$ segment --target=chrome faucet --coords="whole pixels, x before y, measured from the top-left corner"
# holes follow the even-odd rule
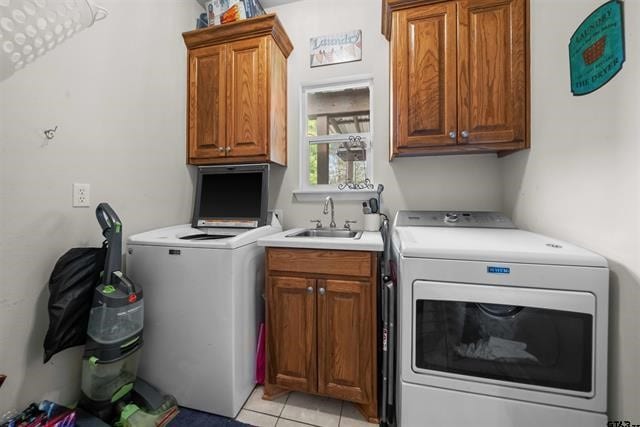
[[[331,221],[329,225],[330,228],[336,228],[335,217],[335,211],[334,204],[333,200],[331,196],[327,196],[325,199],[323,207],[323,214],[327,215],[328,211],[329,205],[330,202],[331,210]]]

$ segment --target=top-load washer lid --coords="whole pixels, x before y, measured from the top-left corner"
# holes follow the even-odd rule
[[[249,165],[236,165],[202,166],[198,168],[192,223],[193,228],[209,229],[242,228],[255,228],[266,225],[268,221],[267,215],[269,164],[251,164]]]
[[[444,225],[440,226],[413,224],[407,221],[432,221],[428,218],[431,212],[401,211],[396,215],[392,239],[396,248],[403,257],[512,263],[576,266],[608,267],[606,259],[601,256],[569,243],[542,235],[510,227],[506,228],[469,226],[465,227]],[[418,217],[424,219],[418,220],[409,217]]]

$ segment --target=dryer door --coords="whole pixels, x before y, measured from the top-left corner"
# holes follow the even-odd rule
[[[593,396],[594,379],[593,374],[594,324],[596,301],[593,294],[585,292],[425,281],[416,281],[413,285],[413,307],[412,368],[414,372],[520,388],[586,397]]]

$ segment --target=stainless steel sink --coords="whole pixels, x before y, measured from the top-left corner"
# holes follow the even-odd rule
[[[357,231],[346,229],[321,228],[319,229],[307,229],[285,236],[288,237],[304,237],[321,238],[319,237],[328,238],[346,238],[355,240],[360,238],[362,234],[362,231]]]

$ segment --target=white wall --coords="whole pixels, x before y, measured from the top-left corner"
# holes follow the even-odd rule
[[[125,236],[146,229],[189,221],[192,196],[192,178],[185,164],[186,51],[180,33],[194,27],[198,9],[197,2],[126,0],[99,0],[110,12],[108,18],[77,34],[0,84],[0,372],[9,375],[0,392],[0,414],[12,408],[22,408],[29,402],[47,398],[69,404],[78,397],[82,347],[67,350],[57,355],[44,366],[42,346],[48,323],[47,307],[49,275],[58,257],[71,247],[100,244],[102,235],[93,210],[99,201],[108,201],[123,220]],[[71,208],[72,182],[91,183],[91,208]],[[58,125],[56,137],[47,144],[42,131]]]
[[[499,162],[494,154],[480,155],[403,158],[388,162],[389,129],[389,43],[381,33],[381,9],[379,1],[365,0],[304,0],[268,9],[277,13],[295,48],[288,60],[288,122],[289,166],[285,169],[274,167],[271,176],[271,205],[284,209],[285,227],[309,226],[309,219],[321,218],[324,224],[328,224],[328,217],[321,215],[320,202],[304,203],[296,201],[292,193],[299,185],[299,95],[301,84],[348,76],[368,74],[374,77],[373,127],[374,131],[374,182],[384,184],[383,210],[393,215],[398,209],[476,209],[499,210],[501,206]],[[313,68],[309,67],[309,38],[358,29],[363,31],[363,61]],[[336,206],[336,221],[340,227],[346,219],[356,219],[362,225],[361,202],[338,202]]]
[[[640,423],[640,335],[638,311],[640,304],[640,190],[638,134],[640,111],[640,36],[636,25],[640,20],[640,2],[633,0],[624,2],[627,59],[621,72],[603,88],[589,95],[574,98],[570,91],[567,44],[572,33],[587,15],[603,2],[599,0],[531,0],[532,149],[502,159],[505,211],[512,214],[518,226],[570,241],[608,257],[611,270],[609,398],[610,419]]]

